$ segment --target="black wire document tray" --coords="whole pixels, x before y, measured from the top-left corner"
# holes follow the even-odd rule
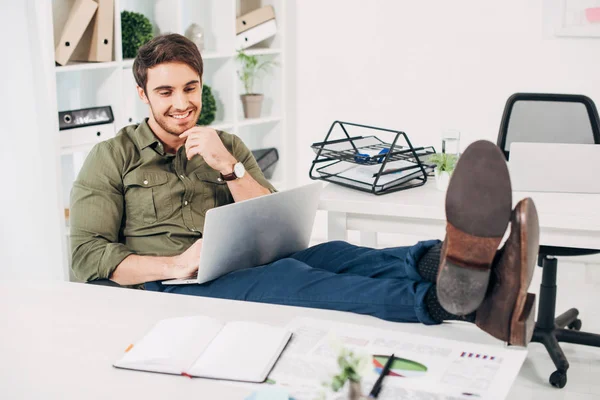
[[[408,137],[404,132],[346,122],[334,121],[329,130],[323,142],[312,143],[311,147],[316,153],[309,174],[311,179],[320,179],[378,195],[420,186],[426,183],[428,175],[433,171],[434,165],[427,162],[429,156],[435,153],[435,149],[431,146],[427,147],[413,147]],[[393,139],[390,144],[371,134],[374,131],[383,133]],[[338,132],[339,139],[330,139],[334,131]],[[358,132],[358,136],[350,136],[350,131],[354,133]],[[318,164],[324,165],[317,168]]]

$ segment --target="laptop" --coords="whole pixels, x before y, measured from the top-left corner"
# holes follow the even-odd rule
[[[511,142],[508,165],[510,173],[512,187],[514,191],[584,193],[600,193],[600,177],[598,173],[600,156],[600,145],[590,144],[529,143],[521,142]]]
[[[264,265],[293,254],[308,247],[322,187],[322,183],[318,182],[285,191],[210,209],[206,214],[198,273],[196,277],[163,281],[163,285],[201,284],[237,270]]]

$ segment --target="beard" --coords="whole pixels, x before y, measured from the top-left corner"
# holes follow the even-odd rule
[[[164,114],[159,114],[161,113],[155,111],[151,104],[149,104],[153,117],[156,122],[163,130],[172,135],[177,136],[190,129],[196,125],[198,119],[200,114],[200,110],[198,107],[194,107],[191,112],[191,116],[185,119],[188,121],[178,122],[175,118],[168,116],[168,113]]]

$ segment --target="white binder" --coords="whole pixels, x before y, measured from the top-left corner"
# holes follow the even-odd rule
[[[62,154],[70,154],[79,151],[89,151],[95,144],[113,137],[116,135],[114,122],[109,124],[105,124],[92,126],[88,126],[60,131],[60,145]]]
[[[113,45],[113,32],[114,10],[114,0],[96,0],[98,3],[98,9],[93,24],[93,32],[89,51],[87,59],[89,61],[102,62],[108,62],[112,61]]]
[[[268,21],[246,31],[236,36],[236,49],[244,49],[252,46],[264,40],[273,36],[277,33],[277,27],[275,18]]]
[[[275,15],[274,10],[272,6],[268,5],[252,11],[246,14],[241,16],[236,19],[236,34],[240,34],[248,30],[268,21],[268,20],[275,19]]]
[[[66,65],[82,37],[93,16],[98,8],[98,4],[92,0],[77,0],[70,12],[67,21],[64,26],[60,39],[55,49],[55,60],[60,65]]]

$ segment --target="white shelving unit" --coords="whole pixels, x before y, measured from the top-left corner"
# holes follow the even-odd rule
[[[125,10],[142,13],[152,22],[154,34],[171,33],[184,34],[190,24],[195,23],[203,27],[205,34],[205,49],[201,52],[204,63],[203,82],[211,87],[217,103],[217,115],[212,127],[237,135],[252,149],[275,147],[279,153],[279,161],[276,166],[271,181],[276,188],[282,190],[293,186],[294,173],[293,152],[288,149],[293,141],[291,133],[294,121],[286,119],[286,110],[290,108],[289,99],[294,97],[286,92],[286,78],[289,73],[285,62],[286,0],[115,0],[114,24],[113,61],[97,63],[71,61],[65,66],[49,66],[48,74],[55,77],[55,85],[47,85],[56,92],[56,106],[50,105],[57,116],[59,111],[110,105],[115,118],[114,129],[115,135],[123,126],[138,123],[149,115],[149,109],[138,97],[132,72],[133,59],[123,59],[122,54],[120,13]],[[278,29],[277,35],[245,50],[248,54],[272,58],[278,65],[256,82],[255,91],[265,95],[261,119],[244,119],[240,97],[244,89],[236,73],[235,17],[269,4],[274,7]],[[92,146],[62,147],[58,156],[61,160],[61,187],[64,209],[69,208],[70,191],[77,172]],[[49,18],[55,38],[49,37],[44,45],[50,47],[53,52],[69,13],[76,0],[52,0],[52,14]],[[67,250],[68,233],[64,243]]]
[[[288,136],[286,118],[287,100],[285,88],[286,66],[284,59],[285,52],[286,0],[115,0],[113,61],[100,63],[70,62],[65,66],[55,66],[57,111],[108,105],[112,107],[115,120],[115,133],[125,126],[139,122],[149,114],[148,108],[138,97],[132,72],[133,60],[122,58],[120,13],[125,10],[142,13],[151,21],[155,34],[172,32],[183,34],[190,24],[196,23],[205,29],[205,48],[202,52],[204,64],[203,82],[210,86],[217,103],[217,115],[212,127],[238,135],[252,149],[276,147],[280,157],[271,181],[280,190],[290,186],[291,168],[283,163],[288,159]],[[238,65],[235,59],[235,18],[245,12],[264,5],[274,6],[278,28],[277,35],[246,50],[248,54],[274,59],[278,65],[256,82],[255,91],[265,95],[261,119],[244,119],[240,96],[243,92],[243,87],[236,73]],[[61,149],[63,198],[64,206],[68,208],[69,193],[78,167],[89,149],[79,147]],[[48,45],[54,47],[75,0],[52,0],[54,43],[49,38]]]

